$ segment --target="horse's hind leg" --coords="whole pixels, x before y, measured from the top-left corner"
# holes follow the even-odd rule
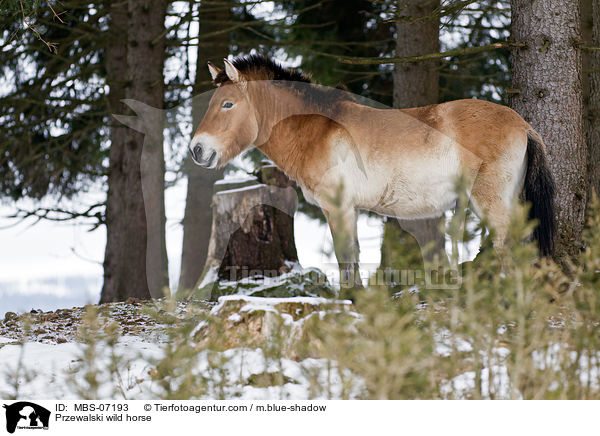
[[[479,218],[484,218],[493,232],[492,244],[499,253],[503,251],[510,223],[510,208],[509,204],[510,200],[502,197],[496,190],[494,193],[491,187],[486,190],[473,188],[471,201]]]

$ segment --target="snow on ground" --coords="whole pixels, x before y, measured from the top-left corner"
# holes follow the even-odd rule
[[[484,368],[481,374],[481,394],[483,399],[491,399],[489,393],[495,391],[494,387],[500,387],[493,397],[496,399],[512,399],[509,389],[510,381],[506,366],[500,365],[491,365],[493,366]],[[468,371],[442,383],[440,389],[443,398],[464,399],[469,397],[465,393],[471,393],[475,390],[476,382],[476,375],[474,371]],[[492,383],[490,386],[490,374],[492,374]],[[516,399],[523,399],[519,394]]]
[[[81,397],[76,385],[85,386],[82,381],[82,374],[78,374],[84,347],[77,342],[56,344],[28,342],[23,345],[6,345],[0,348],[0,372],[3,376],[0,380],[0,397],[17,396],[21,398],[60,399],[77,399]],[[117,353],[130,362],[125,371],[121,373],[121,379],[117,385],[111,380],[102,380],[99,389],[100,399],[119,398],[131,398],[141,393],[148,376],[149,367],[145,359],[160,356],[160,345],[132,337],[124,336],[115,348]],[[100,349],[97,368],[105,368],[109,362],[105,353]],[[123,388],[125,395],[115,396],[115,389]],[[20,387],[16,396],[14,383]],[[18,369],[19,360],[23,367]],[[137,382],[144,379],[142,383]]]
[[[86,308],[58,309],[53,312],[36,312],[20,315],[8,312],[0,323],[0,397],[57,399],[77,399],[90,394],[85,378],[88,365],[84,365],[87,346],[82,342],[80,329]],[[341,398],[343,386],[347,390],[346,375],[342,378],[333,361],[310,358],[299,361],[286,358],[274,360],[266,357],[261,349],[237,348],[219,352],[206,350],[199,351],[192,369],[195,380],[205,379],[207,391],[201,398],[282,399],[303,399],[316,398],[310,384],[316,380],[323,386],[330,386],[329,391],[316,396],[318,398]],[[163,324],[146,312],[153,305],[132,299],[127,303],[104,304],[96,307],[104,320],[115,324],[122,335],[112,348],[99,336],[95,351],[96,359],[94,364],[99,384],[95,396],[100,399],[148,399],[160,397],[162,386],[151,378],[157,363],[166,356],[171,343],[166,333],[168,321]],[[328,304],[349,305],[347,301],[334,302],[321,298],[300,297],[271,299],[267,298],[243,297],[243,308],[247,311],[254,311],[283,304],[299,304],[321,306]],[[184,318],[187,303],[178,303],[171,314],[163,311],[163,320]],[[207,305],[202,310],[217,314],[219,306]],[[110,373],[109,368],[117,360],[119,371]],[[357,384],[352,387],[355,397],[360,393],[361,386]],[[232,297],[223,297],[221,305],[231,301]],[[28,338],[25,343],[20,342],[26,333]]]
[[[350,306],[352,304],[351,300],[333,300],[320,297],[307,297],[301,296],[297,297],[275,298],[269,298],[240,295],[230,295],[220,297],[216,306],[211,309],[211,313],[217,314],[228,301],[242,301],[246,304],[239,310],[243,312],[259,310],[266,311],[274,311],[276,305],[288,303],[296,303],[317,306],[328,304],[332,305],[335,304]]]
[[[331,386],[329,393],[322,395],[321,399],[340,398],[342,390],[342,380],[335,366],[328,369],[328,362],[324,359],[306,359],[299,362],[285,358],[278,362],[269,361],[260,349],[234,348],[218,354],[224,363],[217,372],[210,364],[216,357],[205,350],[199,353],[194,371],[197,377],[208,378],[208,394],[198,399],[212,399],[221,389],[221,378],[224,374],[229,382],[224,383],[222,392],[226,398],[251,399],[311,399],[310,377],[315,375],[321,384]],[[0,337],[0,343],[6,343],[0,350],[0,397],[7,397],[15,394],[14,382],[19,386],[18,397],[44,399],[79,399],[85,384],[80,370],[84,349],[82,344],[76,343],[48,344],[28,341],[25,345],[11,344],[11,339]],[[126,363],[115,380],[106,370],[110,363],[109,350],[102,346],[98,351],[98,377],[100,384],[98,390],[98,399],[150,399],[159,397],[161,388],[150,376],[153,367],[149,362],[161,359],[164,355],[162,344],[147,341],[138,337],[124,336],[112,350]],[[262,386],[261,378],[266,379],[265,384],[280,373],[284,382],[281,386]],[[21,359],[23,367],[18,372],[17,365]],[[354,388],[359,393],[360,385]],[[28,381],[27,372],[31,377]]]
[[[121,335],[112,349],[104,338],[98,337],[95,365],[99,384],[95,396],[100,399],[151,399],[163,396],[163,385],[153,379],[159,361],[168,356],[173,342],[167,333],[169,325],[179,319],[193,322],[191,332],[184,344],[197,347],[202,339],[202,331],[207,323],[196,310],[228,321],[226,334],[220,338],[223,352],[199,348],[191,349],[191,357],[186,357],[194,380],[203,380],[204,392],[198,399],[316,399],[360,398],[365,388],[359,376],[338,370],[336,362],[317,358],[294,359],[269,357],[261,348],[243,348],[237,340],[226,346],[226,335],[236,335],[244,329],[259,335],[269,331],[269,322],[274,315],[283,319],[285,325],[291,325],[290,339],[303,328],[303,322],[312,316],[343,312],[358,320],[362,319],[349,301],[310,297],[270,298],[233,295],[221,297],[217,304],[206,304],[190,312],[187,303],[176,303],[168,312],[162,309],[161,303],[134,301],[94,306],[104,321],[117,326]],[[85,307],[19,315],[8,312],[0,323],[0,398],[79,399],[91,393],[85,382],[90,365],[84,365],[87,346],[82,341],[81,325],[85,316]],[[496,346],[489,356],[481,356],[480,388],[482,398],[520,398],[519,392],[512,392],[507,363],[511,353],[506,347]],[[477,383],[476,374],[471,366],[450,379],[440,381],[439,398],[471,398]],[[471,343],[441,329],[436,336],[435,354],[443,358],[456,352],[467,355],[474,352]],[[574,363],[578,358],[562,344],[556,344],[543,353],[535,354],[536,367],[541,370],[552,367],[560,371],[559,356],[567,353]],[[579,375],[583,383],[597,390],[600,355],[584,360]],[[315,390],[315,383],[322,388],[328,387],[326,392]],[[117,361],[118,372],[108,370]],[[175,376],[170,382],[176,386],[179,380]],[[148,314],[152,308],[156,315]],[[28,339],[22,343],[26,333]]]

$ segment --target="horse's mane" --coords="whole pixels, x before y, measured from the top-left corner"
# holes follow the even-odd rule
[[[312,83],[311,78],[295,69],[284,68],[278,63],[269,57],[261,55],[249,55],[235,58],[232,62],[235,67],[249,80],[265,80],[286,81]],[[231,81],[223,70],[217,76],[214,81],[217,86]]]
[[[231,62],[235,68],[239,70],[247,80],[271,80],[275,82],[280,86],[289,88],[297,92],[308,104],[315,105],[321,109],[332,109],[332,105],[341,101],[352,101],[354,100],[342,85],[332,88],[314,84],[309,76],[295,69],[285,68],[271,58],[261,55],[249,55],[236,58]],[[232,82],[223,70],[218,73],[214,80],[214,84],[218,86]]]

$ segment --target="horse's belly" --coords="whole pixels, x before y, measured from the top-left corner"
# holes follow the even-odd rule
[[[447,210],[453,206],[457,197],[455,184],[459,174],[458,162],[451,159],[442,161],[438,160],[432,160],[410,165],[400,163],[397,167],[388,168],[387,172],[385,166],[375,173],[378,186],[376,195],[371,195],[363,207],[385,215],[406,219],[430,218],[440,216]]]
[[[390,197],[387,202],[383,202],[379,201],[368,204],[362,205],[363,208],[368,209],[383,215],[392,216],[403,219],[413,219],[437,217],[441,215],[455,204],[457,196],[452,190],[452,184],[449,184],[446,190],[437,190],[434,192],[430,190],[419,192],[407,190],[406,187],[393,192],[393,197]]]
[[[461,171],[460,159],[454,143],[448,139],[426,153],[414,152],[401,152],[402,148],[386,153],[366,153],[360,159],[356,158],[357,153],[351,148],[338,146],[337,153],[332,154],[331,169],[319,178],[320,182],[315,197],[322,198],[332,197],[336,192],[333,188],[343,184],[344,197],[351,201],[355,207],[371,210],[378,213],[405,219],[427,218],[440,216],[456,202],[455,184]],[[322,194],[329,189],[329,195]]]
[[[398,202],[390,214],[393,216],[404,219],[414,219],[440,217],[445,211],[454,206],[457,197],[452,189],[454,185],[448,184],[446,191],[426,192],[418,194],[407,193],[407,195],[398,195]]]

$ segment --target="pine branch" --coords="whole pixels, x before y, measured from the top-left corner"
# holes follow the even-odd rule
[[[324,53],[318,53],[321,55],[335,58],[339,61],[343,63],[359,65],[376,65],[402,63],[417,62],[435,59],[457,56],[461,56],[499,49],[515,47],[522,48],[527,46],[523,43],[499,42],[488,45],[455,49],[437,53],[431,53],[417,56],[399,57],[349,57]]]

